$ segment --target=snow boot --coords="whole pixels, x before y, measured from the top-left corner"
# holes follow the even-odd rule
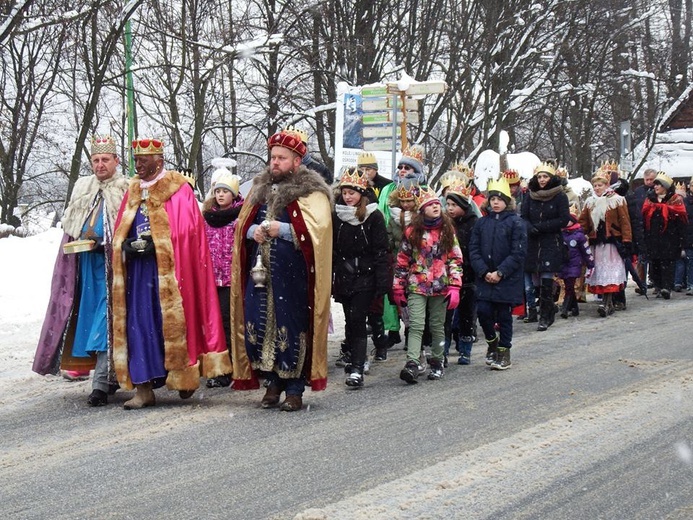
[[[416,384],[419,376],[419,363],[414,360],[408,360],[403,368],[400,373],[400,379],[404,381],[408,384]]]
[[[155,397],[151,383],[140,384],[135,385],[136,393],[134,397],[124,403],[123,408],[127,410],[140,409],[156,405],[155,404]]]
[[[496,359],[491,365],[491,369],[498,370],[506,370],[512,366],[510,358],[510,348],[500,347],[498,349],[498,354]]]
[[[541,279],[540,296],[539,324],[537,328],[538,331],[545,331],[554,323],[556,309],[553,297],[553,292],[554,284],[553,279]]]
[[[526,317],[523,319],[524,323],[534,323],[538,322],[538,314],[536,306],[534,307],[528,307]]]
[[[498,347],[499,339],[497,335],[492,340],[486,339],[488,346],[486,356],[486,365],[491,365],[496,360],[498,351]]]

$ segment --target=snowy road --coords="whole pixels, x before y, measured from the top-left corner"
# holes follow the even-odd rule
[[[121,406],[130,394],[118,392],[107,407],[91,410],[85,405],[90,383],[72,383],[30,374],[29,365],[41,323],[27,318],[16,324],[0,322],[0,431],[0,517],[5,518],[80,518],[369,519],[422,518],[678,519],[693,518],[693,364],[689,320],[693,298],[678,294],[669,302],[630,297],[629,310],[607,319],[597,319],[595,303],[585,304],[580,319],[560,320],[546,333],[533,332],[533,325],[517,325],[512,370],[492,373],[483,365],[483,348],[476,344],[471,367],[451,366],[443,380],[407,387],[398,378],[405,352],[393,349],[389,360],[375,365],[362,391],[346,390],[339,369],[332,367],[327,392],[306,393],[304,411],[291,414],[259,409],[260,393],[202,389],[189,401],[180,401],[175,394],[158,390],[156,408],[125,412]],[[331,363],[335,358],[341,333],[331,337]],[[340,312],[335,309],[337,328],[341,325]]]

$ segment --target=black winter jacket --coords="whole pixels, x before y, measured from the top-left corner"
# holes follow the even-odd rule
[[[333,212],[333,257],[332,261],[333,277],[333,284],[332,293],[336,301],[341,301],[345,297],[349,297],[358,292],[374,291],[376,296],[387,294],[392,284],[392,279],[388,264],[388,238],[384,218],[381,212],[376,207],[361,224],[346,222],[340,219],[338,211]],[[372,202],[369,207],[377,206]]]
[[[534,273],[551,272],[556,273],[560,271],[564,262],[567,261],[567,249],[563,241],[562,230],[570,222],[569,201],[561,186],[560,178],[553,176],[544,189],[540,189],[536,176],[528,182],[528,189],[522,204],[522,215],[527,227],[527,253],[525,263],[525,271]],[[547,192],[556,194],[545,200],[540,200],[532,197],[532,192],[540,196]]]
[[[469,243],[472,231],[478,219],[475,214],[470,211],[464,215],[453,220],[459,245],[463,256],[463,262],[462,266],[463,270],[463,287],[467,287],[475,285],[475,274],[469,256]]]

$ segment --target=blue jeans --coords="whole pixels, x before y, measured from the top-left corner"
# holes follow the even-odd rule
[[[680,259],[676,262],[675,273],[675,286],[685,287],[688,289],[693,289],[693,249],[686,249],[686,259]]]
[[[498,324],[499,328],[499,347],[507,348],[511,348],[512,344],[513,321],[512,316],[512,306],[507,303],[501,303],[484,300],[477,300],[477,310],[478,318],[487,341],[491,341],[496,335],[495,325]]]
[[[527,309],[532,308],[536,308],[536,297],[534,281],[531,273],[525,272],[524,275],[524,286],[526,306]]]

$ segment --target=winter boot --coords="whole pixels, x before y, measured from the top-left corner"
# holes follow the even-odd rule
[[[613,297],[612,293],[607,293],[602,295],[602,300],[598,308],[598,313],[600,317],[605,317],[614,313]]]
[[[569,312],[573,305],[573,300],[575,299],[573,295],[566,295],[563,302],[561,309],[561,313],[560,314],[561,318],[566,319],[568,318]]]
[[[579,310],[579,306],[577,298],[574,298],[572,302],[571,311],[572,316],[579,316],[580,311]]]
[[[553,279],[541,279],[540,296],[540,311],[539,324],[537,328],[538,331],[546,331],[553,322],[555,317],[555,306],[553,298],[553,288],[554,284]]]
[[[459,343],[458,348],[460,355],[458,360],[458,364],[463,365],[469,365],[471,362],[471,352],[473,344],[473,338],[469,336],[462,336]]]
[[[536,323],[538,320],[538,314],[536,306],[534,307],[528,307],[526,317],[523,319],[524,323]]]
[[[123,406],[125,410],[139,409],[156,405],[155,404],[155,396],[150,383],[141,384],[135,385],[136,393],[133,398],[125,402]]]
[[[369,320],[372,329],[371,338],[375,347],[375,352],[374,361],[383,361],[387,359],[387,351],[389,347],[389,342],[388,338],[385,334],[384,325],[382,315],[369,315]]]
[[[486,365],[491,365],[496,360],[498,351],[498,347],[499,339],[496,335],[492,340],[486,339],[488,346],[486,356]]]
[[[438,380],[442,378],[444,374],[444,369],[442,361],[438,359],[432,358],[430,364],[430,369],[429,373],[427,377],[428,380]]]
[[[491,369],[498,370],[506,370],[512,366],[510,358],[510,348],[499,347],[497,356],[495,362],[491,364]]]
[[[416,384],[419,373],[419,363],[414,360],[408,360],[403,368],[400,373],[400,379],[404,381],[409,384]]]
[[[388,344],[390,348],[396,344],[401,343],[401,337],[399,331],[388,331]]]
[[[357,388],[363,387],[364,381],[364,376],[363,366],[349,365],[345,369],[347,376],[345,382],[346,386]]]

